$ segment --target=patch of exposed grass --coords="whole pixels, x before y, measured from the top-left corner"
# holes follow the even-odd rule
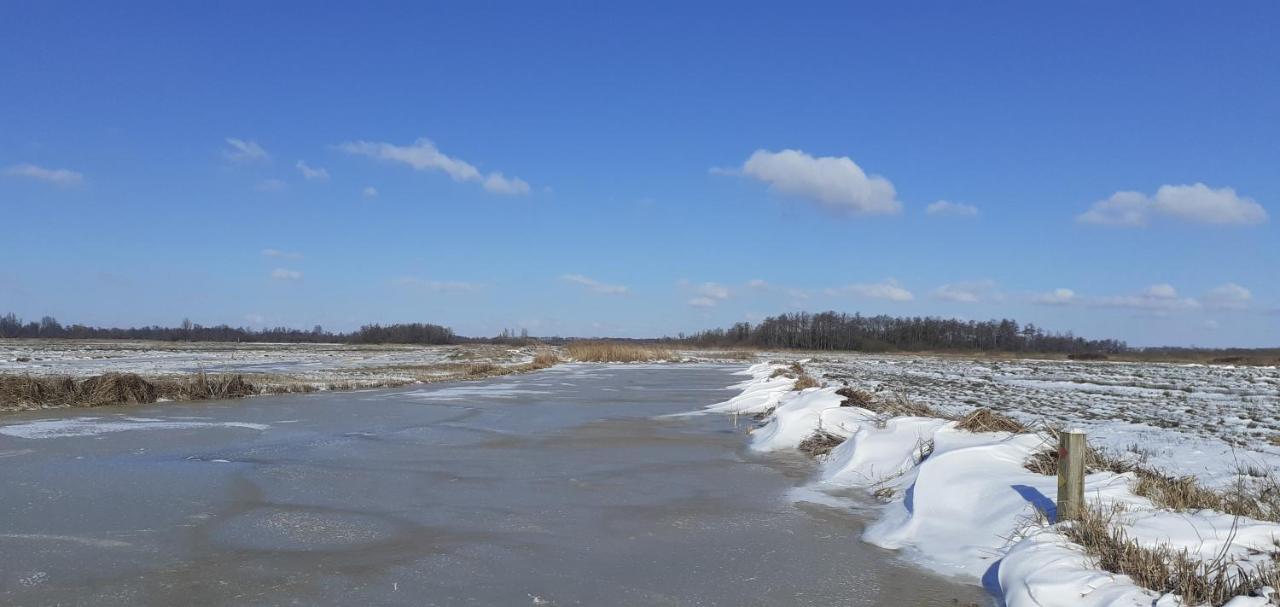
[[[808,374],[803,374],[797,377],[794,385],[792,389],[796,391],[800,391],[806,389],[820,387],[821,383]]]
[[[958,419],[956,429],[972,432],[1001,432],[1020,433],[1027,432],[1028,428],[1024,424],[1007,416],[983,407],[974,410]]]
[[[564,349],[569,357],[580,362],[643,362],[673,360],[677,357],[672,351],[662,347],[650,345],[604,341],[578,341],[569,343]]]
[[[875,399],[875,395],[867,391],[846,386],[837,390],[836,394],[844,398],[839,406],[846,407],[853,407],[870,408]]]
[[[802,441],[798,447],[800,451],[814,457],[825,455],[845,440],[845,438],[824,430],[820,429]]]
[[[1122,527],[1114,524],[1123,511],[1118,508],[1107,510],[1094,507],[1085,509],[1080,518],[1062,526],[1062,531],[1069,540],[1083,547],[1087,556],[1101,569],[1130,576],[1137,585],[1161,593],[1173,593],[1182,597],[1185,605],[1222,605],[1237,596],[1250,594],[1261,587],[1280,585],[1280,570],[1274,560],[1257,566],[1244,567],[1223,557],[1207,562],[1192,557],[1185,549],[1179,550],[1166,545],[1152,547],[1144,546],[1127,536]]]

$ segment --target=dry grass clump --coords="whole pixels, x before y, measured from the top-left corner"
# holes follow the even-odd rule
[[[863,407],[887,417],[922,417],[947,418],[949,417],[925,404],[913,401],[904,394],[895,392],[890,398],[876,398]]]
[[[1280,485],[1272,475],[1246,482],[1243,476],[1229,489],[1217,490],[1203,487],[1194,476],[1173,476],[1157,471],[1140,468],[1134,468],[1137,479],[1132,488],[1135,494],[1150,499],[1157,507],[1180,511],[1192,511],[1208,509],[1235,516],[1241,516],[1259,520],[1280,521]]]
[[[574,360],[582,362],[644,362],[666,360],[671,360],[676,357],[671,350],[656,346],[618,342],[598,341],[579,341],[568,344],[565,348],[566,353]]]
[[[201,373],[188,378],[164,378],[148,380],[131,373],[108,373],[79,380],[63,377],[0,376],[0,405],[25,408],[62,407],[92,407],[117,404],[142,404],[153,403],[162,398],[173,400],[199,400],[237,398],[259,393],[256,387],[239,375],[211,376]]]
[[[824,430],[820,429],[802,441],[798,447],[800,451],[814,457],[825,455],[845,440],[845,438]]]
[[[504,368],[492,363],[484,362],[467,365],[463,371],[463,375],[473,378],[478,377],[488,377],[498,374]]]
[[[205,400],[239,398],[261,393],[252,383],[245,381],[242,375],[220,375],[210,376],[201,372],[193,376],[186,378],[174,379],[166,378],[154,380],[157,397],[175,400]]]
[[[532,361],[526,366],[532,370],[549,368],[560,362],[559,357],[553,351],[544,351],[536,353]]]
[[[1086,508],[1079,519],[1062,526],[1062,531],[1069,540],[1080,545],[1100,569],[1130,576],[1136,584],[1160,593],[1176,593],[1189,605],[1222,605],[1237,596],[1250,594],[1261,587],[1280,585],[1280,571],[1274,561],[1245,569],[1223,557],[1208,562],[1195,559],[1185,550],[1176,550],[1166,545],[1146,547],[1128,537],[1123,528],[1113,524],[1121,509]]]
[[[721,360],[739,360],[744,361],[751,360],[755,360],[757,356],[755,352],[748,350],[730,350],[728,351],[717,351],[702,353],[699,354],[705,358]]]
[[[840,407],[852,407],[871,408],[875,400],[875,395],[867,391],[846,386],[837,390],[836,394],[843,397]]]
[[[798,391],[810,388],[815,388],[821,386],[820,382],[808,374],[803,374],[796,378],[795,383],[792,389]]]
[[[1029,430],[1024,424],[1007,416],[983,407],[974,410],[957,420],[956,429],[977,433],[982,432],[999,432],[1022,433]]]

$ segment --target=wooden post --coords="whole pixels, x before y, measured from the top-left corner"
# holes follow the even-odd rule
[[[1058,489],[1056,517],[1057,521],[1074,520],[1080,517],[1084,504],[1084,491],[1086,436],[1084,432],[1077,430],[1060,432],[1060,441],[1058,453]]]

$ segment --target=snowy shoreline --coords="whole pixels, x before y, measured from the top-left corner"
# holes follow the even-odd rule
[[[705,408],[706,412],[762,417],[762,425],[750,433],[750,448],[762,452],[798,449],[803,441],[819,432],[844,440],[820,459],[820,471],[807,490],[861,488],[884,502],[861,538],[880,547],[902,550],[908,558],[932,570],[983,585],[1000,602],[1011,607],[1182,605],[1181,597],[1144,590],[1128,577],[1096,569],[1080,546],[1070,543],[1040,512],[1052,519],[1057,479],[1027,470],[1023,463],[1048,446],[1043,435],[959,430],[954,421],[928,417],[886,417],[858,406],[844,406],[835,386],[793,390],[795,379],[774,374],[782,365],[759,363],[739,373],[750,378],[731,387],[741,392],[728,400]],[[1144,547],[1168,546],[1209,562],[1223,554],[1245,570],[1271,556],[1280,541],[1280,524],[1206,511],[1182,512],[1163,510],[1132,491],[1134,473],[1097,472],[1087,476],[1085,493],[1090,504],[1124,508],[1113,523]],[[1229,601],[1230,607],[1270,606],[1270,588]]]

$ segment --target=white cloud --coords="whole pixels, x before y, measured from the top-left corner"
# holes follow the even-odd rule
[[[1252,300],[1252,293],[1246,288],[1234,283],[1227,283],[1209,290],[1203,298],[1206,305],[1213,308],[1232,309],[1242,309],[1248,307]]]
[[[277,268],[272,271],[270,275],[273,280],[284,281],[296,281],[301,279],[303,275],[300,271],[292,270],[284,268]]]
[[[29,163],[21,163],[4,168],[4,175],[9,176],[27,178],[61,186],[73,186],[82,183],[84,177],[81,173],[67,169],[50,169]]]
[[[330,176],[329,172],[325,168],[312,167],[302,160],[298,160],[295,166],[306,180],[328,180]]]
[[[830,296],[851,295],[858,297],[904,302],[914,300],[914,295],[900,284],[897,280],[891,278],[879,283],[862,283],[852,284],[841,287],[824,289],[825,293]]]
[[[521,179],[517,178],[507,178],[501,173],[495,172],[489,174],[485,179],[483,185],[484,189],[492,193],[511,195],[524,195],[529,193],[530,187],[528,183]]]
[[[849,157],[814,157],[802,151],[788,149],[776,152],[761,149],[755,151],[738,170],[713,169],[713,173],[744,175],[769,184],[771,189],[780,193],[807,199],[828,210],[850,215],[897,214],[903,206],[896,198],[896,190],[890,181],[880,176],[867,174]]]
[[[1141,293],[1134,295],[1111,296],[1098,299],[1096,303],[1101,306],[1161,311],[1183,310],[1197,308],[1201,305],[1194,298],[1183,298],[1179,296],[1176,290],[1171,284],[1161,283],[1149,287]]]
[[[228,146],[223,152],[225,157],[236,162],[253,162],[270,160],[270,155],[260,145],[253,141],[248,141],[235,138],[226,138],[225,141]]]
[[[628,293],[629,289],[625,286],[608,284],[600,282],[579,274],[567,274],[560,277],[561,281],[579,285],[594,293],[615,295]]]
[[[349,154],[366,156],[386,161],[402,163],[420,171],[436,170],[446,173],[455,181],[480,183],[485,190],[494,193],[512,195],[529,194],[530,188],[528,183],[518,178],[505,176],[499,172],[492,172],[486,175],[481,173],[475,166],[463,160],[451,157],[441,152],[430,140],[423,138],[406,147],[384,142],[355,141],[339,144],[336,148]]]
[[[1038,294],[1032,297],[1032,302],[1037,304],[1048,305],[1066,305],[1078,302],[1077,295],[1073,290],[1065,288],[1059,288],[1050,292]]]
[[[377,198],[379,194],[378,190],[372,186],[366,186],[362,191],[362,197],[368,199]]]
[[[939,200],[926,206],[926,211],[927,215],[940,216],[969,217],[975,216],[979,213],[977,207],[969,204],[961,203],[955,203],[944,200]]]
[[[686,302],[693,307],[714,307],[720,302],[728,299],[731,295],[730,289],[720,284],[713,282],[706,282],[692,288],[696,296]]]
[[[473,283],[455,281],[449,281],[427,280],[410,276],[400,278],[397,282],[401,285],[438,292],[468,292],[480,290],[481,286]]]
[[[938,287],[933,294],[935,298],[943,300],[964,303],[977,303],[990,295],[990,291],[995,287],[995,282],[990,280],[977,281],[948,284]]]
[[[303,255],[299,253],[280,250],[272,248],[267,248],[262,250],[262,255],[266,257],[294,260],[298,260],[303,259]]]
[[[1268,221],[1268,212],[1252,198],[1238,196],[1233,188],[1212,189],[1201,182],[1190,185],[1162,185],[1152,197],[1139,192],[1125,191],[1117,192],[1107,199],[1095,202],[1089,210],[1077,217],[1078,222],[1119,227],[1145,227],[1156,217],[1168,217],[1192,223],[1210,225],[1256,225]]]
[[[770,287],[769,283],[762,279],[753,279],[747,282],[747,287],[753,289],[769,289]]]
[[[261,181],[257,184],[256,184],[254,189],[261,192],[277,192],[285,190],[287,187],[287,183],[283,180],[271,178]]]

